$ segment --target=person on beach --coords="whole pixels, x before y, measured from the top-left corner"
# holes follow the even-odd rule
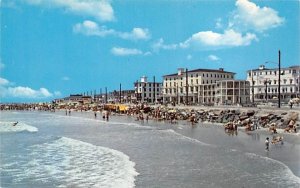
[[[265,142],[266,150],[267,151],[269,151],[269,138],[267,137]]]
[[[97,114],[95,110],[94,115],[94,117],[97,118]]]
[[[109,112],[107,112],[106,115],[106,121],[109,121]]]

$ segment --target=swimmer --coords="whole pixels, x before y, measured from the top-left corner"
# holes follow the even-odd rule
[[[18,121],[12,124],[14,125],[11,126],[16,126],[18,123]]]

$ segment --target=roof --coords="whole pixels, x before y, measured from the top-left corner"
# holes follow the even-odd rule
[[[195,69],[193,70],[188,70],[188,73],[201,72],[209,72],[224,73],[235,74],[237,73],[225,71],[224,70],[210,69]],[[176,76],[179,74],[177,73],[173,73],[175,74],[163,75],[163,77],[170,76]],[[185,74],[185,71],[184,72]]]
[[[258,69],[253,69],[247,70],[247,72],[256,71],[267,71],[274,70],[278,70],[278,67],[274,68],[266,68],[262,69],[256,68]],[[294,66],[285,67],[281,67],[281,70],[292,69],[299,69],[300,67],[299,65],[292,65]]]

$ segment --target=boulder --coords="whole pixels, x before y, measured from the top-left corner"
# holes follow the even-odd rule
[[[255,111],[253,110],[248,110],[247,113],[248,116],[253,116],[255,113]]]
[[[246,115],[241,115],[243,116],[239,116],[239,120],[243,121],[244,120],[248,118],[248,116]]]

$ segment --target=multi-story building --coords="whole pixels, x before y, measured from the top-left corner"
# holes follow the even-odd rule
[[[146,102],[153,103],[160,102],[162,99],[162,83],[157,82],[153,81],[154,82],[148,82],[146,76],[142,76],[140,80],[141,81],[136,81],[134,84],[136,97],[136,101],[139,102]]]
[[[167,102],[180,103],[211,104],[216,102],[215,97],[216,92],[215,89],[217,81],[226,80],[230,80],[234,79],[235,73],[224,71],[223,67],[218,70],[210,69],[204,69],[186,70],[182,68],[179,68],[177,73],[166,75],[163,76],[163,101],[169,103]]]
[[[135,90],[121,90],[121,92],[116,90],[113,91],[108,93],[107,98],[108,98],[107,102],[112,103],[110,102],[115,103],[131,103],[134,98],[135,94]],[[102,97],[105,98],[105,95]]]
[[[262,64],[258,69],[248,70],[247,73],[247,79],[250,83],[251,89],[250,96],[251,100],[256,102],[267,101],[274,101],[278,100],[279,68],[271,69],[267,68]],[[292,66],[287,68],[281,68],[280,83],[280,99],[284,102],[288,102],[291,98],[300,97],[300,66]]]
[[[217,81],[215,87],[215,99],[216,97],[215,103],[220,104],[245,104],[250,103],[250,83],[249,81],[241,80],[224,80],[220,81]]]

